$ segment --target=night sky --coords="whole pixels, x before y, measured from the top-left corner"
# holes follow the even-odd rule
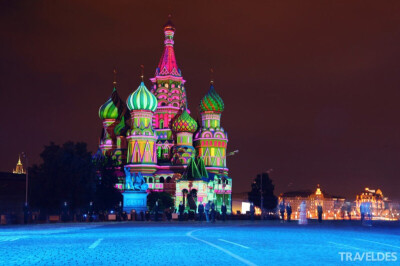
[[[290,190],[313,188],[318,184],[327,192],[352,198],[365,187],[381,188],[384,195],[392,199],[400,199],[400,104],[400,1],[392,1],[137,1],[0,1],[0,111],[2,115],[0,165],[0,171],[9,171],[15,166],[20,152],[27,151],[31,164],[40,162],[39,154],[50,141],[61,144],[69,140],[87,142],[90,150],[96,152],[102,124],[98,116],[98,109],[111,95],[114,66],[118,71],[119,94],[124,100],[140,83],[140,64],[145,66],[146,85],[149,87],[163,49],[163,27],[170,12],[176,25],[175,50],[178,64],[185,79],[190,108],[194,117],[198,117],[198,103],[209,88],[210,66],[215,69],[214,77],[216,89],[224,100],[226,108],[222,116],[222,125],[229,134],[228,151],[240,150],[239,154],[227,160],[235,192],[249,191],[251,179],[258,173],[272,168],[271,177],[276,185],[277,194]]]

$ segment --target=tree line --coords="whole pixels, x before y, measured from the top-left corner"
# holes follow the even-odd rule
[[[92,155],[87,149],[87,144],[80,142],[67,142],[62,145],[57,145],[53,143],[44,147],[43,151],[40,155],[42,163],[38,165],[33,165],[29,170],[29,207],[34,210],[39,210],[43,213],[50,214],[54,214],[59,213],[61,209],[67,207],[71,212],[78,213],[82,213],[90,207],[94,211],[100,211],[114,209],[122,200],[122,195],[115,186],[118,181],[117,175],[115,174],[118,169],[117,163],[110,157],[102,156],[95,158]]]

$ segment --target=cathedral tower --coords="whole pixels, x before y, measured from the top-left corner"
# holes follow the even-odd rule
[[[158,160],[161,161],[170,161],[172,154],[171,149],[174,144],[174,138],[172,135],[172,122],[180,110],[187,107],[186,91],[184,86],[185,82],[176,61],[174,49],[174,41],[175,27],[171,21],[171,16],[168,21],[164,26],[164,34],[165,38],[164,43],[164,50],[155,73],[155,77],[151,79],[153,86],[151,91],[156,97],[158,101],[158,106],[153,119],[154,128],[158,137],[157,146],[159,147]]]
[[[115,74],[116,76],[116,70],[114,70],[114,75],[113,90],[109,98],[99,109],[99,116],[103,123],[103,131],[99,147],[103,154],[104,155],[112,156],[113,158],[117,160],[121,163],[124,163],[126,159],[125,157],[126,151],[126,131],[128,127],[126,123],[129,118],[129,113],[127,112],[127,108],[123,100],[119,96],[116,88],[117,84]]]
[[[221,126],[220,124],[221,114],[224,109],[224,104],[222,99],[215,90],[213,82],[211,80],[210,88],[207,94],[203,98],[200,103],[200,107],[202,123],[200,130],[196,133],[194,138],[195,146],[199,156],[203,158],[207,170],[217,174],[222,172],[227,176],[226,159],[226,152],[228,139],[227,134]]]
[[[176,144],[177,145],[173,146],[172,153],[173,157],[172,160],[172,164],[177,165],[187,165],[189,161],[195,154],[195,150],[193,146],[193,134],[197,129],[197,123],[189,114],[186,109],[172,122],[172,129],[176,136]]]
[[[156,170],[157,159],[156,146],[157,135],[153,129],[152,117],[157,107],[157,98],[148,90],[143,81],[142,81],[137,89],[127,98],[127,105],[131,113],[131,124],[132,128],[129,132],[127,137],[128,141],[127,163],[126,168],[129,168],[131,173],[153,174]]]

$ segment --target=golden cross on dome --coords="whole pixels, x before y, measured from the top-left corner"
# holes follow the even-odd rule
[[[141,69],[141,77],[143,83],[144,80],[144,65],[140,65]]]
[[[117,83],[117,71],[115,67],[113,70],[114,78],[113,83],[114,89],[116,87]]]

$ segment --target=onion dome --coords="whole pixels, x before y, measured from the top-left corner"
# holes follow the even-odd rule
[[[115,87],[114,87],[113,91],[110,97],[99,109],[99,117],[104,120],[105,119],[118,119],[119,117],[119,109],[123,109],[124,104],[122,100],[119,96]]]
[[[189,114],[186,109],[182,112],[182,113],[172,124],[172,130],[175,132],[185,132],[194,133],[197,129],[197,123]]]
[[[129,110],[148,110],[153,112],[156,110],[158,102],[154,94],[153,94],[148,90],[143,81],[142,81],[138,88],[131,94],[129,96],[127,100],[127,105]]]
[[[208,92],[203,98],[200,103],[200,110],[203,112],[211,111],[214,112],[222,112],[224,109],[224,103],[222,99],[216,91],[215,91],[213,83],[211,82],[209,91]]]

